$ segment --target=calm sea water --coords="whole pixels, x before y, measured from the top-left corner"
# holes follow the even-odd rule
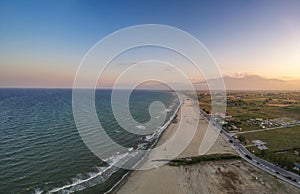
[[[68,89],[0,89],[0,193],[68,193],[72,192],[95,193],[103,193],[113,187],[122,177],[127,171],[107,164],[94,155],[84,144],[76,128],[72,112],[72,90]],[[108,134],[116,141],[125,147],[128,147],[128,153],[116,154],[112,157],[107,159],[116,162],[125,158],[125,157],[136,149],[148,149],[159,135],[154,136],[148,135],[140,136],[129,133],[119,126],[112,113],[110,105],[111,90],[96,90],[96,110],[102,125]],[[168,110],[166,121],[167,122],[178,106],[179,102],[175,95],[171,92],[161,91],[147,91],[137,90],[132,93],[130,100],[130,109],[133,116],[136,120],[142,123],[149,121],[150,117],[148,110],[149,105],[154,101],[161,101]],[[103,145],[109,152],[109,145]],[[158,129],[162,126],[154,126]],[[124,115],[125,120],[128,115]],[[159,109],[157,114],[160,114]]]

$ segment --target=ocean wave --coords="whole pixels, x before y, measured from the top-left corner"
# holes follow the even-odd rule
[[[146,129],[146,127],[141,125],[137,125],[139,126],[136,126],[136,128],[142,129]]]
[[[156,134],[157,136],[157,132],[152,133],[151,135],[147,135],[145,138],[146,142],[147,140],[148,142],[153,140],[155,136]]]
[[[135,152],[133,147],[129,147],[128,152],[122,153],[117,153],[108,158],[102,161],[106,162],[110,165],[106,166],[97,167],[98,172],[91,172],[87,173],[88,177],[84,179],[82,178],[76,178],[72,179],[72,184],[67,184],[63,186],[52,189],[49,193],[63,192],[64,193],[70,193],[82,190],[86,188],[83,184],[90,182],[87,187],[90,187],[103,182],[107,180],[114,173],[120,169],[114,166],[116,165],[121,166],[125,164],[131,158],[137,155],[139,152]],[[138,145],[137,149],[145,149],[149,145],[150,145],[145,154],[133,167],[137,167],[147,156],[151,149],[157,142],[159,138],[162,133],[170,124],[176,115],[181,105],[181,102],[174,113],[169,119],[163,126],[157,128],[152,134],[145,136],[144,142]],[[111,192],[129,173],[125,173],[122,177],[110,190],[105,193]],[[92,183],[91,181],[97,178],[97,177],[101,177],[101,181]],[[137,126],[137,128],[141,129],[145,129],[145,127],[141,125]],[[165,109],[166,112],[169,112],[173,109]],[[39,188],[36,193],[38,192],[43,193]]]
[[[139,152],[131,152],[135,149],[131,148],[128,148],[128,152],[122,153],[118,153],[104,160],[105,162],[109,163],[109,166],[105,167],[99,167],[97,168],[99,172],[97,173],[93,172],[89,173],[88,174],[89,177],[85,179],[73,179],[73,183],[65,185],[61,187],[52,189],[49,193],[53,193],[61,191],[64,191],[64,193],[70,193],[72,192],[81,190],[85,188],[82,184],[87,182],[100,176],[102,176],[103,178],[103,181],[107,180],[110,176],[118,170],[118,168],[114,168],[114,167],[118,162],[118,166],[120,166],[124,164],[131,158],[135,156]],[[180,107],[179,105],[178,107],[174,112],[174,113],[164,125],[158,128],[152,134],[145,136],[145,141],[149,142],[153,142],[149,149],[147,150],[147,154],[138,161],[133,167],[135,167],[139,165],[147,156],[150,151],[151,147],[155,145],[158,140],[159,137],[163,131],[167,128],[174,118]],[[111,192],[128,174],[129,173],[125,173],[122,177],[110,190],[105,193],[107,193]],[[150,145],[144,142],[138,145],[138,149],[142,149],[148,147],[146,146]],[[107,171],[112,170],[110,172],[105,175],[107,176],[103,176]],[[93,186],[102,182],[97,182],[99,183],[94,183],[93,185],[89,185],[89,186]],[[75,187],[77,188],[75,190],[74,187]],[[73,189],[69,189],[69,188],[73,188]]]
[[[43,192],[44,191],[39,188],[38,188],[36,189],[35,189],[34,193],[37,194],[42,194]]]
[[[138,144],[137,148],[140,149],[145,149],[146,148],[148,144],[144,142],[139,144]]]
[[[120,166],[127,162],[130,158],[134,157],[137,153],[138,152],[126,152],[125,153],[113,155],[109,158],[102,160],[108,163],[110,165],[106,166],[96,167],[98,171],[99,172],[91,172],[87,173],[88,177],[89,178],[81,178],[83,177],[77,178],[73,178],[71,179],[72,183],[71,184],[67,184],[61,187],[56,187],[49,191],[49,193],[58,193],[56,192],[70,193],[82,190],[86,188],[83,184],[84,184],[88,183],[88,187],[90,187],[103,182],[107,180],[110,176],[118,170],[118,168],[114,166],[117,164]],[[97,177],[101,177],[100,181],[92,183],[91,181],[94,179],[99,178]],[[132,149],[128,148],[132,151],[133,147]]]
[[[172,109],[170,108],[167,109],[167,108],[163,111],[166,112],[171,112]]]

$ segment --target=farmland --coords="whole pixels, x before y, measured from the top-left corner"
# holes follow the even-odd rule
[[[254,91],[235,91],[227,93],[227,108],[225,122],[226,120],[225,127],[229,130],[231,130],[231,126],[236,126],[232,128],[241,131],[245,131],[265,128],[283,126],[287,123],[279,122],[278,123],[278,119],[287,118],[296,122],[300,120],[300,92],[283,92],[275,91],[277,92]],[[210,96],[208,92],[198,92],[199,104],[201,109],[209,114],[211,111],[211,103]]]
[[[300,154],[299,156],[300,148],[300,127],[298,126],[296,127],[282,128],[269,131],[263,131],[251,133],[247,133],[242,135],[245,139],[244,143],[247,147],[248,150],[261,157],[271,162],[296,173],[300,172],[293,169],[295,163],[300,163]],[[259,150],[253,145],[251,145],[253,140],[260,140],[267,143],[264,145],[269,149],[265,150]]]
[[[260,91],[233,91],[227,93],[227,110],[225,115],[214,116],[214,118],[218,117],[224,119],[223,125],[223,129],[236,135],[234,136],[242,142],[246,146],[248,150],[262,158],[271,162],[288,170],[299,174],[300,172],[293,168],[295,164],[300,164],[300,92],[272,91],[274,92]],[[210,94],[207,92],[199,92],[198,95],[200,109],[209,114],[211,113],[211,105]],[[254,140],[258,140],[266,144],[260,147],[252,141]]]

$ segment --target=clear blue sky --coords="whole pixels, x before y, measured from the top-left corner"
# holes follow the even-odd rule
[[[300,74],[300,43],[300,1],[274,1],[243,1],[162,1],[156,0],[148,1],[144,0],[136,1],[82,1],[72,0],[65,1],[61,0],[41,1],[9,1],[1,0],[0,5],[0,48],[1,86],[17,86],[27,82],[29,87],[49,73],[49,77],[56,75],[58,80],[63,79],[67,76],[71,79],[78,64],[88,49],[100,39],[116,30],[133,25],[152,23],[175,26],[192,34],[205,44],[219,63],[224,74],[230,74],[242,72],[257,73],[269,77],[294,77]],[[68,76],[57,71],[58,66],[62,72],[71,72]],[[272,68],[272,72],[266,73],[266,70]],[[48,80],[53,85],[59,84]],[[289,67],[287,71],[283,66]]]

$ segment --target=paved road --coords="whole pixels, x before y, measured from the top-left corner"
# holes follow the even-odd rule
[[[300,176],[294,173],[290,172],[271,163],[258,157],[247,150],[243,145],[239,143],[239,141],[232,137],[232,134],[228,133],[222,129],[222,128],[219,124],[215,123],[214,122],[214,126],[220,131],[222,136],[240,156],[242,158],[251,164],[272,175],[280,179],[297,187],[300,188]],[[210,120],[210,116],[203,112],[201,112],[204,117],[209,121]]]

